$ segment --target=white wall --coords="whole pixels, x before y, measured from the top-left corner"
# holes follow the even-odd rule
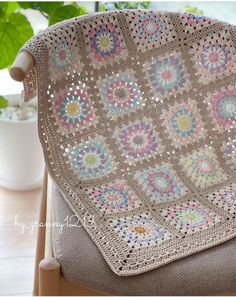
[[[155,9],[171,11],[183,11],[184,6],[188,5],[196,7],[202,10],[206,16],[214,18],[231,23],[231,24],[236,25],[236,2],[218,1],[220,2],[200,1],[180,1],[176,2],[166,1],[154,1],[156,2],[151,2],[151,8]]]

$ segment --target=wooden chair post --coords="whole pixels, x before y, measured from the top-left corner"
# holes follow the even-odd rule
[[[45,246],[45,227],[39,227],[38,231],[37,240],[37,246],[35,264],[34,280],[33,295],[38,297],[39,293],[39,265],[40,261],[44,258]],[[46,169],[45,168],[42,190],[41,201],[39,219],[39,223],[45,224],[46,220],[46,215],[47,195],[47,188],[48,174]]]
[[[46,258],[42,260],[41,261],[39,265],[39,295],[42,296],[59,296],[60,294],[60,265],[56,258]]]

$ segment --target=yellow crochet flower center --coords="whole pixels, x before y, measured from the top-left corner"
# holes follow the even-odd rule
[[[178,121],[179,127],[183,130],[189,130],[191,127],[191,123],[188,117],[186,116],[183,116],[179,117]]]
[[[193,213],[190,213],[185,215],[185,219],[189,221],[193,221],[197,220],[197,215]]]
[[[68,114],[71,116],[75,116],[79,114],[80,110],[80,108],[78,104],[74,102],[73,102],[69,104],[68,107]]]
[[[102,38],[101,36],[100,43],[101,47],[104,48],[108,48],[110,45],[110,41],[108,37],[104,36]]]
[[[135,227],[134,230],[135,232],[141,235],[144,235],[146,232],[147,231],[144,227],[138,226],[139,227]]]
[[[88,154],[85,159],[86,163],[87,164],[91,166],[94,166],[97,162],[97,160],[96,155],[92,154]]]

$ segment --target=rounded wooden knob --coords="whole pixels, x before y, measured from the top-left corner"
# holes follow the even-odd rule
[[[34,60],[32,56],[27,52],[22,51],[18,56],[17,56],[10,70],[10,76],[15,80],[21,82],[25,79],[27,75],[34,66]]]
[[[50,258],[44,258],[44,259],[40,261],[39,266],[41,269],[50,271],[52,270],[56,270],[60,269],[60,265],[56,258],[52,258],[54,257]]]
[[[15,80],[21,82],[25,79],[26,75],[24,71],[21,68],[17,67],[12,67],[10,70],[10,76]]]

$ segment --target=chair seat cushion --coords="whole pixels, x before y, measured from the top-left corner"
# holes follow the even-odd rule
[[[201,252],[173,262],[166,265],[145,273],[133,276],[117,276],[108,266],[97,247],[80,223],[78,219],[71,210],[56,187],[53,184],[52,195],[52,218],[55,225],[52,232],[53,240],[53,248],[54,254],[60,263],[64,277],[74,283],[82,285],[114,295],[188,295],[216,295],[236,293],[236,238]],[[69,224],[75,224],[72,228]]]

